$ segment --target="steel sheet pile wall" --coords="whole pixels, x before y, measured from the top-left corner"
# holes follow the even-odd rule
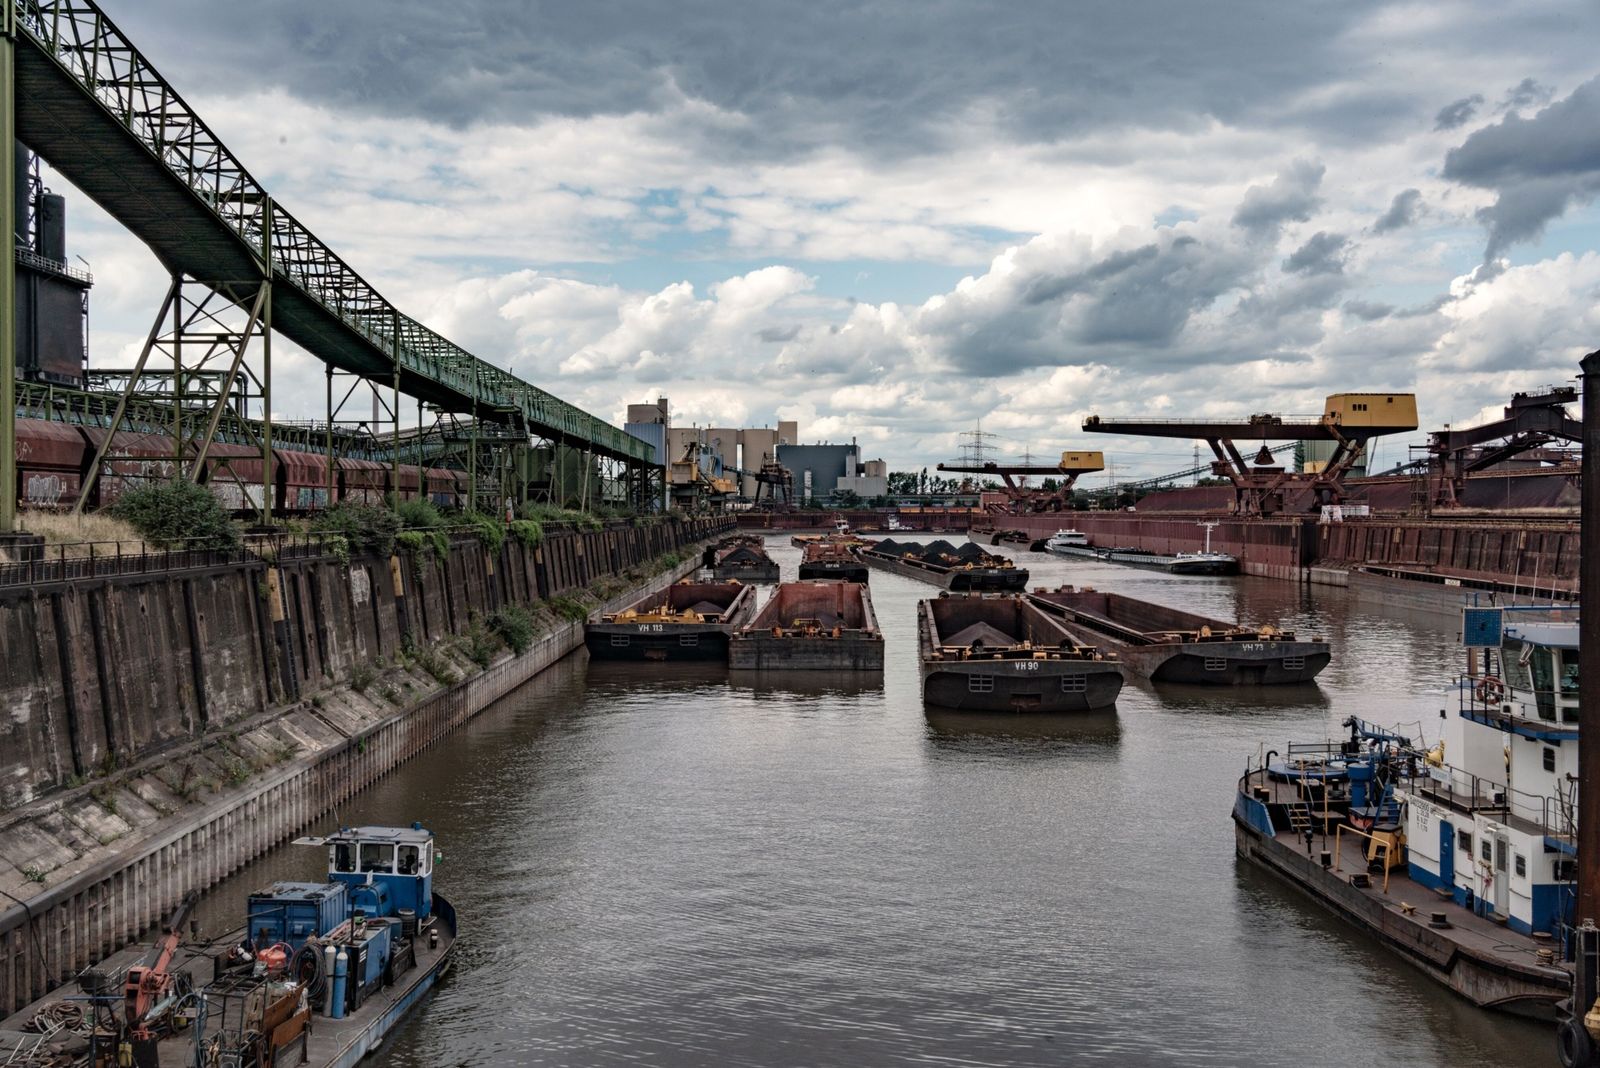
[[[1326,566],[1374,565],[1466,578],[1575,590],[1580,549],[1579,525],[1566,523],[1537,526],[1507,522],[1391,521],[1365,520],[1319,526],[1317,536],[1317,562]]]
[[[288,627],[276,634],[262,593],[266,564],[128,576],[0,590],[0,696],[10,714],[0,718],[0,810],[31,802],[0,818],[1,888],[29,902],[0,908],[0,1016],[13,1011],[132,938],[164,915],[187,890],[209,887],[424,748],[582,643],[582,625],[562,622],[527,650],[398,710],[330,688],[356,664],[397,651],[407,629],[436,640],[504,602],[562,594],[728,532],[732,520],[702,519],[587,532],[555,531],[534,549],[509,540],[493,555],[474,538],[458,538],[444,560],[400,564],[408,598],[395,599],[388,560],[292,560],[281,565]],[[197,747],[220,740],[247,755],[278,738],[295,738],[301,755],[244,780],[174,797],[157,782],[162,766],[204,758]],[[612,600],[613,611],[694,568],[694,552],[684,551],[686,562]],[[321,687],[333,695],[321,708],[291,698]],[[33,886],[28,858],[53,871],[47,885]],[[121,799],[116,809],[95,802],[96,791]],[[91,782],[116,767],[116,782]]]

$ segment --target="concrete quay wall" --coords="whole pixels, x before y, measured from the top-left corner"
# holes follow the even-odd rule
[[[279,561],[285,618],[274,625],[259,587],[267,577],[267,562],[181,574],[126,576],[0,592],[0,637],[6,644],[0,694],[10,714],[0,720],[0,765],[8,803],[0,811],[0,1014],[10,1013],[137,937],[189,891],[212,886],[583,644],[582,626],[547,602],[599,586],[616,593],[605,605],[613,611],[696,568],[695,546],[732,528],[728,520],[696,520],[592,532],[553,533],[534,549],[508,542],[497,553],[466,537],[438,560]],[[481,669],[450,638],[509,600],[531,607],[541,634],[523,654],[504,652]],[[651,580],[639,569],[666,553],[683,550],[684,562]],[[440,642],[431,674],[401,651]],[[62,640],[103,655],[62,658]],[[348,677],[357,669],[373,677],[354,687]],[[51,623],[30,635],[27,624],[43,617]]]

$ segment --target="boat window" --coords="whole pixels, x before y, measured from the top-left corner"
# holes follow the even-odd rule
[[[1481,843],[1481,857],[1483,862],[1487,864],[1493,862],[1493,842],[1489,839],[1484,839]]]
[[[421,857],[419,848],[415,845],[400,845],[398,849],[398,861],[397,872],[402,875],[421,875]]]
[[[1555,697],[1557,686],[1555,674],[1554,658],[1549,648],[1533,647],[1522,654],[1529,662],[1537,712],[1540,719],[1551,721],[1556,721]]]
[[[1514,854],[1514,863],[1515,875],[1520,878],[1525,877],[1527,873],[1527,864],[1525,856],[1518,854]]]
[[[1561,660],[1560,693],[1564,696],[1576,697],[1579,692],[1579,663],[1575,652],[1563,652]]]
[[[1553,772],[1556,767],[1555,752],[1553,748],[1548,747],[1544,747],[1543,752],[1543,766],[1544,770]]]
[[[332,847],[333,871],[340,873],[350,873],[356,871],[356,854],[354,845],[350,843],[338,843]]]
[[[361,871],[366,872],[393,872],[394,846],[388,843],[364,842],[360,846]]]
[[[1469,832],[1462,830],[1458,832],[1458,849],[1470,857],[1472,849],[1472,837]]]

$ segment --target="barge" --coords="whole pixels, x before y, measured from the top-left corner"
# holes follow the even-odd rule
[[[1457,716],[1446,718],[1444,739],[1430,750],[1406,736],[1350,718],[1348,740],[1291,745],[1249,763],[1237,789],[1232,811],[1238,855],[1288,880],[1435,979],[1479,1006],[1542,1019],[1557,1019],[1573,985],[1572,959],[1581,930],[1575,926],[1577,817],[1573,794],[1578,768],[1577,624],[1556,610],[1471,609],[1493,615],[1497,639],[1460,684]],[[1562,1023],[1563,1041],[1580,1040],[1581,1020]],[[1469,617],[1464,634],[1483,634]]]
[[[858,550],[861,559],[872,566],[936,585],[953,592],[1024,592],[1029,573],[1005,557],[993,554],[970,542],[957,547],[946,541],[937,540],[925,546],[916,542],[895,542],[890,539],[868,542]]]
[[[1112,707],[1125,681],[1119,662],[1082,643],[1060,621],[1023,596],[967,594],[920,601],[918,607],[922,691],[924,704],[959,711],[1025,712],[1055,713],[1097,710]]]
[[[1090,634],[1132,671],[1154,681],[1217,685],[1273,685],[1311,682],[1331,661],[1330,644],[1319,637],[1303,640],[1270,624],[1255,626],[1229,623],[1119,594],[1064,586],[1054,590],[1035,590],[1029,598],[1041,607]]]
[[[876,621],[867,587],[863,584],[833,581],[783,582],[754,619],[730,638],[729,661],[733,669],[766,669],[882,672],[884,664],[884,640]]]
[[[296,843],[328,847],[329,863],[326,883],[277,882],[248,896],[245,925],[221,938],[198,941],[192,924],[185,944],[185,922],[199,895],[190,894],[153,943],[127,948],[0,1024],[0,1053],[9,1065],[125,1065],[134,1068],[191,1068],[195,1065],[312,1065],[318,1068],[355,1068],[447,972],[456,941],[457,919],[451,904],[432,890],[433,834],[415,823],[410,827],[356,827]]]
[[[729,636],[752,616],[755,606],[755,588],[736,581],[708,583],[685,580],[650,594],[617,613],[605,615],[585,626],[585,644],[592,658],[607,660],[726,660]]]
[[[735,535],[705,549],[703,556],[703,566],[711,570],[713,580],[721,582],[735,580],[744,583],[775,583],[779,581],[779,566],[766,552],[764,540],[760,536]]]
[[[797,576],[802,580],[839,580],[866,584],[869,580],[868,568],[857,553],[857,547],[863,544],[859,539],[841,538],[824,538],[806,543],[802,549],[802,558]]]
[[[1094,551],[1096,557],[1104,561],[1159,570],[1181,575],[1234,575],[1240,571],[1237,558],[1229,554],[1206,551],[1188,553],[1164,554],[1137,548],[1114,547]]]

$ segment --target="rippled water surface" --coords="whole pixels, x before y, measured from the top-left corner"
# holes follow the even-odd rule
[[[1237,775],[1256,748],[1332,735],[1350,713],[1436,735],[1447,684],[1461,657],[1451,631],[1354,604],[1343,591],[1258,579],[1185,578],[1016,551],[1039,585],[1075,581],[1232,619],[1269,620],[1335,641],[1335,659],[1316,686],[1247,691],[1128,684],[1114,712],[1057,718],[925,714],[918,693],[914,609],[933,587],[874,571],[870,590],[889,648],[882,681],[808,675],[744,680],[719,669],[612,666],[572,657],[356,799],[338,818],[348,823],[427,821],[447,855],[437,881],[462,914],[463,939],[454,973],[377,1057],[382,1065],[1061,1065],[1513,1065],[1553,1063],[1550,1030],[1475,1010],[1272,877],[1236,862],[1229,814]],[[315,877],[321,857],[285,847],[212,896],[234,906],[247,886],[284,876]],[[799,553],[774,537],[771,550],[792,578]]]

